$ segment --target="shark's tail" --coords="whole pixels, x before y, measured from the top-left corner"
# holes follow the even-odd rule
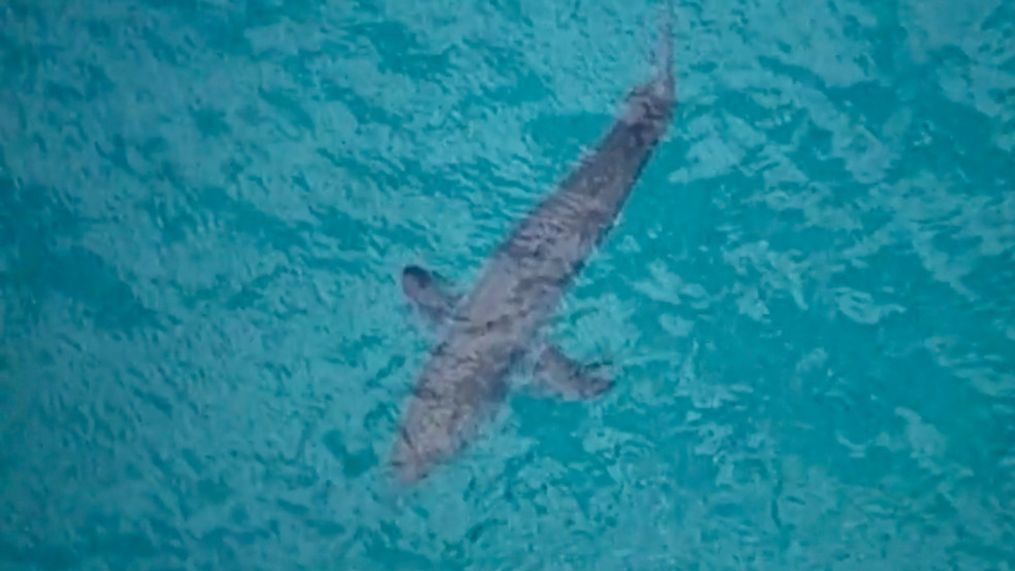
[[[673,71],[673,17],[672,10],[668,5],[660,8],[658,17],[659,25],[659,36],[656,43],[655,58],[658,72],[662,75],[672,75]]]
[[[672,88],[674,84],[673,43],[673,12],[668,3],[660,7],[658,16],[659,26],[659,33],[654,54],[657,80]]]

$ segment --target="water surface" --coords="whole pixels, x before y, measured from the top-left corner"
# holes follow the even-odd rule
[[[668,137],[648,165],[617,227],[590,262],[552,324],[553,337],[576,357],[614,361],[616,390],[594,403],[560,403],[518,391],[470,448],[412,492],[393,494],[384,465],[406,397],[435,337],[402,300],[398,277],[405,264],[421,263],[468,287],[496,244],[604,132],[623,93],[648,74],[657,5],[646,2],[421,2],[4,0],[0,10],[0,568],[13,569],[1006,569],[1015,566],[1015,296],[1015,43],[1015,9],[1003,0],[938,1],[690,2],[673,5],[680,104]]]

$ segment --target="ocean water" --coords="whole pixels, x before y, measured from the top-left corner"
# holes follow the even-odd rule
[[[386,465],[397,422],[436,333],[403,300],[398,275],[405,264],[425,264],[467,289],[490,251],[604,133],[624,92],[648,75],[659,4],[641,1],[556,2],[1,0],[0,22],[0,568],[13,570],[114,569],[886,569],[1013,569],[1015,561],[1015,4],[1001,0],[674,2],[679,105],[672,125],[609,237],[589,262],[549,327],[553,338],[580,359],[612,361],[616,388],[592,403],[560,402],[517,390],[465,451],[409,491],[392,485]]]

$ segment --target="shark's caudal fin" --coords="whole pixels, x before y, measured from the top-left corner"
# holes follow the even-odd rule
[[[612,387],[612,381],[604,375],[605,367],[594,365],[588,366],[579,364],[554,345],[544,344],[533,348],[534,364],[533,370],[534,384],[543,393],[571,400],[588,399],[599,396]],[[439,324],[449,319],[460,298],[452,284],[438,275],[418,266],[407,266],[402,272],[402,287],[407,296],[426,318],[433,324]]]
[[[657,40],[654,57],[657,77],[671,83],[674,81],[673,46],[673,17],[672,10],[669,6],[665,6],[660,9],[658,17],[659,21],[659,36]]]
[[[658,36],[655,47],[653,64],[655,71],[653,79],[650,83],[656,96],[665,101],[675,101],[676,93],[673,54],[673,18],[672,11],[668,6],[660,9],[658,16]]]
[[[634,87],[629,93],[621,112],[620,119],[627,124],[642,124],[650,127],[661,136],[669,122],[673,112],[673,106],[676,101],[676,91],[673,54],[672,17],[669,8],[657,12],[658,35],[652,57],[654,72],[646,81]]]

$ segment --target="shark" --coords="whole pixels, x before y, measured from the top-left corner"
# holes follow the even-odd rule
[[[405,295],[427,320],[440,325],[439,336],[419,374],[401,418],[388,461],[400,482],[409,485],[421,481],[440,464],[448,461],[474,439],[507,396],[513,372],[520,363],[529,363],[532,382],[567,399],[590,399],[602,395],[614,385],[600,364],[582,365],[547,338],[544,329],[576,276],[613,226],[644,169],[670,125],[676,106],[670,19],[662,18],[652,75],[627,93],[612,123],[595,147],[584,153],[573,170],[517,224],[486,260],[471,290],[463,294],[444,277],[415,264],[404,268],[400,280]]]

